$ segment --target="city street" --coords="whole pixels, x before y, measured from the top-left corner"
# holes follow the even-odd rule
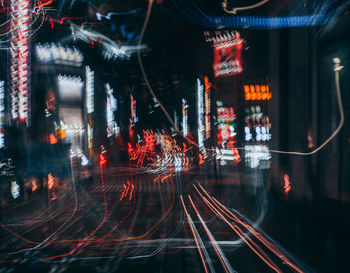
[[[271,226],[271,193],[266,182],[264,171],[246,172],[221,170],[221,178],[215,177],[213,167],[190,169],[177,173],[168,171],[158,174],[149,174],[147,168],[115,168],[102,166],[102,172],[96,168],[93,182],[76,178],[67,180],[64,185],[56,190],[57,199],[44,202],[35,199],[2,214],[11,216],[2,219],[2,224],[4,240],[1,246],[2,256],[9,260],[16,260],[20,271],[30,265],[33,271],[46,271],[64,262],[64,267],[73,272],[77,265],[81,266],[89,272],[131,272],[135,272],[165,270],[169,272],[201,272],[205,269],[209,272],[312,272],[299,255],[294,255],[291,249],[299,246],[291,242],[287,247],[277,242],[271,235],[280,233],[279,227]],[[294,227],[289,226],[285,232],[293,232]],[[275,209],[276,217],[279,212]],[[289,237],[281,236],[285,240]]]
[[[283,273],[349,273],[350,153],[350,1],[336,0],[219,0],[1,0],[0,5],[0,273],[44,272],[53,273],[216,273]]]

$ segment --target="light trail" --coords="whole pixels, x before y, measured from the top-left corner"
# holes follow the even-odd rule
[[[271,268],[275,271],[279,273],[283,273],[282,272],[270,259],[262,250],[262,249],[253,242],[239,227],[235,226],[234,226],[211,204],[210,204],[208,200],[200,194],[203,199],[203,200],[213,212],[216,215],[230,226],[231,229],[236,232],[239,237],[244,241],[249,248]]]
[[[205,272],[207,273],[209,272],[206,264],[206,260],[204,258],[201,246],[200,245],[199,240],[198,240],[200,237],[197,238],[197,233],[199,236],[198,232],[195,232],[196,230],[190,215],[189,215],[185,205],[183,199],[182,195],[180,195],[181,202],[183,207],[184,208],[188,223],[189,223],[192,233],[194,237],[197,248],[200,255]],[[203,244],[203,249],[205,249],[204,245],[202,241],[200,238],[202,244]],[[209,261],[208,259],[209,255],[207,258],[207,261]]]
[[[183,214],[183,210],[181,210],[180,220],[176,227],[173,230],[170,236],[167,238],[163,240],[164,239],[159,240],[160,244],[156,250],[149,254],[136,256],[128,258],[131,259],[146,258],[151,257],[159,253],[161,253],[160,251],[167,245],[169,241],[173,241],[176,240],[174,237],[180,229],[184,226],[185,222],[185,217],[187,217]],[[173,195],[172,200],[175,201],[175,192],[174,187],[172,187],[173,191]],[[171,210],[165,213],[167,214],[169,212],[170,214]],[[177,189],[178,192],[181,192],[179,191],[181,190]],[[155,240],[148,240],[151,241],[157,241]],[[173,183],[171,179],[171,182],[173,185],[174,181]],[[142,241],[139,241],[139,243],[141,242],[142,244]],[[184,243],[187,244],[188,242]],[[181,247],[180,250],[182,249]]]
[[[235,221],[243,226],[252,234],[272,252],[286,264],[295,271],[299,273],[305,272],[301,269],[289,259],[285,255],[285,253],[280,250],[276,245],[272,243],[260,233],[258,232],[247,223],[244,222],[240,219],[217,200],[209,195],[207,191],[199,184],[198,185],[206,195],[210,199],[212,203],[209,202],[199,191],[197,187],[193,185],[199,194],[209,207],[219,214],[225,222],[227,222],[226,218],[217,210],[219,210],[229,218]],[[246,236],[240,228],[236,227],[241,234],[242,235]],[[253,244],[257,245],[252,241],[250,240]],[[241,237],[244,241],[246,240]],[[247,238],[249,241],[249,236]],[[215,206],[214,208],[213,203]]]
[[[226,273],[231,273],[236,272],[231,266],[228,260],[225,255],[221,249],[219,245],[216,241],[214,237],[203,220],[200,214],[192,200],[191,196],[189,195],[188,194],[189,201],[190,199],[191,204],[195,211],[201,223],[204,228],[217,255]]]
[[[43,241],[34,247],[32,248],[23,249],[9,254],[16,254],[21,252],[26,251],[34,250],[38,248],[44,244],[48,241],[62,229],[72,218],[76,213],[77,212],[78,202],[76,190],[75,186],[75,182],[74,175],[72,175],[73,188],[74,198],[75,202],[73,211],[69,218],[62,224],[61,223],[60,227]],[[72,161],[70,163],[72,166]]]
[[[121,242],[131,240],[136,240],[141,239],[151,234],[159,225],[170,213],[174,206],[175,202],[175,192],[173,182],[171,182],[172,188],[172,201],[166,212],[157,223],[154,224],[148,231],[141,235],[117,239],[112,239],[109,241],[114,242]],[[72,243],[81,242],[85,244],[90,243],[95,243],[105,239],[108,236],[116,229],[116,225],[111,231],[101,238],[97,239],[91,239],[89,240],[85,238],[86,239],[70,239],[50,241],[45,242],[45,246],[46,245],[61,243]],[[23,237],[9,229],[5,226],[0,223],[1,226],[11,234],[16,237],[30,244],[42,244],[39,242],[35,242],[27,239]]]
[[[39,5],[38,4],[39,9],[40,9],[45,6],[52,4],[53,0],[48,0],[48,1],[43,3],[40,1],[38,1]]]
[[[106,163],[101,161],[100,163],[101,181],[103,191],[104,203],[104,216],[102,220],[98,226],[92,231],[86,239],[77,245],[74,249],[67,253],[53,256],[51,257],[41,259],[41,260],[46,261],[51,260],[57,258],[64,257],[68,256],[72,254],[78,249],[91,237],[100,229],[105,222],[107,218],[108,210],[106,199],[105,187],[103,175],[103,164]],[[103,160],[103,155],[102,158]]]

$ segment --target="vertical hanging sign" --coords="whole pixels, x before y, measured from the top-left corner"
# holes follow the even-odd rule
[[[210,138],[211,126],[210,118],[211,110],[211,88],[212,84],[209,81],[207,76],[206,75],[204,79],[205,89],[205,125],[206,135],[206,139],[208,139]]]
[[[4,147],[5,145],[4,127],[5,121],[5,94],[4,85],[4,81],[0,81],[0,149]]]
[[[200,80],[201,79],[197,79],[197,112],[198,132],[198,140],[199,150],[201,151],[204,147],[205,130],[204,125],[204,108],[203,95],[204,87]]]
[[[12,0],[10,10],[10,23],[11,27],[10,38],[10,80],[11,102],[11,111],[12,119],[28,123],[28,100],[29,78],[29,61],[30,55],[29,47],[30,49],[29,40],[30,33],[29,20],[29,16],[30,0]]]

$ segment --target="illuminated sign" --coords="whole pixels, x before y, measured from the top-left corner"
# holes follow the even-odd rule
[[[201,79],[197,79],[197,111],[198,131],[198,140],[199,150],[202,150],[204,147],[205,130],[204,125],[204,106],[203,95],[204,87],[200,80]]]
[[[226,148],[233,148],[235,143],[236,142],[235,137],[237,133],[235,131],[236,123],[235,125],[236,115],[234,112],[234,108],[232,107],[218,107],[217,110],[217,120],[218,124],[217,143],[219,147]]]
[[[285,196],[288,197],[288,195],[291,189],[291,184],[290,180],[289,175],[285,174],[283,176],[283,183],[284,181],[283,189]]]
[[[93,122],[91,118],[89,118],[89,123],[87,125],[88,131],[87,129],[88,141],[88,147],[90,155],[91,158],[93,155],[93,139],[94,141],[93,134]]]
[[[230,161],[236,161],[237,163],[241,161],[241,159],[238,150],[234,148],[232,149],[220,149],[216,148],[216,158],[217,160]]]
[[[253,100],[251,101],[258,100],[270,100],[271,98],[271,94],[269,90],[269,86],[267,85],[244,85],[245,99],[247,101]]]
[[[75,47],[71,48],[67,46],[63,47],[62,45],[58,44],[57,45],[52,43],[53,44],[43,44],[45,45],[38,44],[35,49],[38,61],[42,64],[57,64],[64,65],[77,66],[78,67],[82,65],[84,58],[82,53],[77,49]]]
[[[271,140],[271,135],[270,131],[271,127],[271,124],[267,115],[264,115],[262,111],[260,106],[252,106],[250,107],[245,109],[246,114],[245,119],[245,129],[244,127],[245,135],[245,140],[248,142],[266,142],[270,140]]]
[[[136,99],[135,101],[132,95],[130,95],[130,102],[131,106],[130,104],[131,112],[131,125],[135,124],[138,120],[138,118],[136,114]]]
[[[182,132],[184,137],[187,137],[188,133],[188,110],[189,106],[186,100],[186,99],[183,98],[182,101]]]
[[[242,62],[241,59],[243,44],[243,39],[240,38],[240,34],[237,32],[233,32],[231,33],[223,34],[219,36],[212,38],[214,50],[214,65],[213,63],[214,75],[215,77],[219,77],[233,75],[243,72]]]
[[[5,94],[4,85],[4,81],[0,81],[0,149],[4,147],[5,145],[4,129],[5,119]]]
[[[106,164],[107,162],[107,161],[103,154],[100,154],[99,158],[99,162],[100,166],[102,166]]]
[[[266,169],[270,167],[269,164],[269,160],[271,159],[271,155],[269,151],[269,148],[265,145],[246,145],[245,148],[245,163],[247,167],[253,168]]]
[[[20,196],[20,187],[17,183],[16,181],[12,181],[11,184],[11,194],[15,200],[16,199]]]
[[[120,129],[117,125],[116,121],[115,120],[114,113],[117,109],[117,101],[113,95],[113,90],[108,83],[104,86],[106,87],[107,97],[106,107],[107,123],[107,136],[110,137],[113,135],[118,135],[120,131]]]
[[[31,188],[32,192],[36,191],[37,190],[39,186],[38,187],[38,182],[36,178],[32,178],[31,181]]]
[[[206,139],[210,138],[211,125],[210,121],[211,107],[211,88],[212,84],[209,81],[207,76],[206,75],[204,79],[205,91],[205,121],[206,135]]]
[[[58,83],[60,98],[60,102],[66,102],[70,103],[75,102],[80,102],[82,97],[83,82],[82,81],[80,77],[74,77],[58,75]]]
[[[86,70],[86,110],[88,114],[90,114],[94,112],[94,71],[91,70],[87,65]]]
[[[48,111],[54,112],[56,108],[56,97],[54,93],[50,88],[47,92],[46,97],[45,103],[47,112],[47,113],[50,117],[50,112]]]
[[[178,116],[176,110],[174,110],[174,123],[176,128],[179,128],[179,121]]]
[[[53,189],[54,185],[54,178],[51,173],[48,175],[48,188],[49,190]]]
[[[51,200],[53,200],[57,199],[57,197],[54,190],[55,186],[55,179],[51,173],[49,174],[48,175],[48,179],[47,181],[48,185],[48,189],[51,193],[52,197]]]
[[[29,37],[30,33],[29,22],[29,10],[30,0],[18,0],[16,1],[11,1],[10,14],[10,74],[11,105],[11,113],[12,119],[18,119],[23,122],[27,122],[28,116],[28,96],[29,68],[29,58],[30,52]]]

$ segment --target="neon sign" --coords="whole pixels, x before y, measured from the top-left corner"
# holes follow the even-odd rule
[[[11,33],[10,36],[10,80],[11,100],[11,113],[12,119],[18,119],[23,122],[27,122],[28,116],[28,96],[29,68],[29,56],[30,52],[29,37],[29,10],[30,0],[17,0],[15,1],[11,1],[10,16]]]
[[[31,187],[32,185],[31,189],[33,193],[34,192],[38,189],[39,185],[38,187],[38,181],[34,178],[32,178],[31,181]]]
[[[253,142],[255,141],[258,142],[266,142],[270,140],[271,140],[271,135],[270,131],[271,127],[271,124],[267,115],[264,115],[262,111],[260,106],[251,106],[250,108],[246,108],[245,125],[244,132],[245,130],[245,139],[248,143],[249,141]]]
[[[271,94],[269,90],[269,86],[267,85],[244,85],[245,99],[247,101],[253,100],[251,101],[258,100],[270,100],[271,98]]]
[[[204,87],[200,80],[201,79],[197,79],[197,111],[198,131],[198,140],[199,150],[202,150],[204,147],[204,139],[205,135],[204,120],[203,122],[204,116],[204,108],[203,95]]]
[[[51,193],[52,197],[51,200],[53,200],[57,199],[57,197],[54,190],[55,188],[55,179],[51,173],[49,174],[48,175],[48,179],[47,181],[48,185],[48,189]]]
[[[283,190],[286,197],[288,197],[288,195],[291,189],[291,184],[289,176],[286,174],[284,174],[283,177],[284,184],[283,186]]]
[[[99,163],[101,167],[107,163],[107,161],[103,154],[100,154],[99,159]]]
[[[206,75],[204,79],[205,91],[205,121],[206,135],[206,139],[210,138],[211,125],[210,122],[211,104],[211,88],[212,84],[209,81],[207,76]]]
[[[117,101],[113,95],[113,90],[108,83],[104,86],[106,87],[107,97],[106,107],[107,123],[107,136],[110,137],[113,135],[118,135],[120,130],[115,120],[114,113],[117,109]]]
[[[187,99],[182,98],[182,123],[183,135],[185,138],[188,134],[188,110],[189,106],[186,100]]]
[[[5,145],[4,129],[5,117],[5,94],[4,85],[4,81],[0,81],[0,149],[4,147]]]
[[[240,38],[239,32],[234,32],[230,33],[224,34],[212,38],[214,50],[214,65],[213,63],[214,75],[215,77],[219,77],[233,75],[238,74],[243,72],[243,70],[241,58],[243,46],[243,39]]]
[[[89,118],[89,121],[87,125],[88,131],[87,129],[88,141],[88,147],[90,155],[91,158],[93,155],[93,139],[94,141],[93,136],[93,122],[91,118]]]
[[[79,102],[81,101],[82,93],[83,83],[80,77],[74,77],[62,75],[58,75],[57,80],[58,78],[58,83],[60,99],[60,102],[70,102],[68,103],[75,102]]]
[[[90,114],[94,112],[94,71],[91,70],[89,66],[86,66],[86,109],[88,114]]]
[[[270,167],[269,164],[269,160],[271,159],[271,155],[269,151],[269,148],[265,145],[246,145],[245,148],[245,163],[247,167],[254,168],[266,169]]]
[[[135,124],[138,120],[138,118],[136,114],[136,99],[135,101],[132,95],[130,95],[131,113],[131,125]]]
[[[12,181],[11,184],[11,194],[15,200],[16,199],[20,196],[20,187],[17,183],[16,181]]]
[[[81,66],[84,59],[83,54],[79,50],[74,47],[70,48],[66,46],[64,47],[59,44],[57,45],[52,43],[51,45],[47,44],[42,45],[40,44],[36,45],[36,53],[38,61],[42,64],[56,64],[76,66],[78,67]]]

